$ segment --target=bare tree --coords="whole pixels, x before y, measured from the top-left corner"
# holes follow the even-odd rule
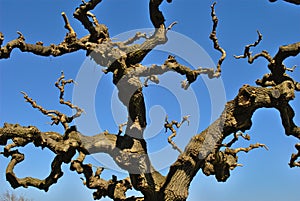
[[[256,81],[257,86],[244,85],[240,89],[236,97],[226,103],[224,110],[218,119],[200,133],[192,137],[183,151],[172,140],[176,135],[176,131],[183,123],[188,122],[188,116],[184,116],[181,121],[165,119],[165,130],[172,132],[168,140],[172,147],[180,153],[177,159],[171,166],[167,175],[163,175],[152,166],[148,154],[144,131],[147,125],[143,88],[147,84],[142,82],[141,78],[148,80],[157,81],[157,76],[172,71],[187,77],[183,86],[186,90],[202,73],[212,79],[220,77],[222,63],[226,57],[226,51],[220,46],[217,36],[218,19],[215,12],[215,3],[211,5],[212,30],[210,36],[214,47],[221,55],[216,68],[206,68],[200,67],[195,70],[179,63],[174,56],[170,55],[162,65],[143,66],[141,62],[156,46],[165,44],[167,40],[167,34],[175,23],[167,27],[163,13],[159,8],[163,0],[149,0],[150,19],[155,30],[151,37],[143,33],[138,33],[124,42],[113,42],[110,37],[107,26],[99,23],[96,16],[91,12],[102,0],[91,0],[81,4],[75,11],[73,15],[89,33],[86,37],[78,38],[65,13],[61,13],[68,32],[62,42],[56,45],[44,46],[42,42],[31,44],[25,42],[25,37],[20,31],[18,38],[3,44],[4,36],[0,32],[0,59],[9,58],[12,51],[16,49],[42,56],[60,56],[81,50],[86,52],[96,63],[105,68],[104,73],[113,75],[113,83],[118,90],[118,96],[123,105],[127,107],[128,117],[124,135],[120,135],[125,124],[121,125],[118,134],[104,132],[94,136],[87,136],[83,134],[74,126],[70,125],[74,119],[81,116],[83,109],[64,99],[65,86],[74,82],[72,79],[66,80],[63,72],[54,84],[60,92],[59,102],[76,111],[75,115],[69,116],[57,110],[47,110],[23,92],[24,98],[32,107],[37,109],[43,114],[50,117],[54,125],[62,124],[65,133],[49,132],[42,132],[37,127],[6,123],[0,130],[0,145],[5,146],[2,155],[11,158],[6,171],[6,178],[13,188],[32,186],[46,191],[62,177],[63,173],[61,167],[64,162],[70,164],[71,170],[84,175],[84,184],[91,189],[95,189],[94,200],[107,196],[114,200],[171,200],[186,200],[191,182],[200,169],[206,175],[214,175],[218,181],[226,181],[230,175],[230,171],[239,166],[237,154],[241,152],[247,152],[253,149],[266,146],[260,143],[253,144],[248,147],[231,148],[238,138],[250,139],[243,132],[251,128],[252,124],[251,119],[255,111],[260,108],[273,108],[279,111],[286,134],[300,139],[300,129],[293,121],[295,113],[289,102],[295,98],[295,91],[300,91],[300,84],[291,77],[287,75],[285,71],[294,71],[283,64],[284,60],[292,56],[297,56],[300,51],[300,42],[279,47],[278,52],[273,56],[266,51],[253,55],[250,49],[258,45],[262,38],[262,34],[258,32],[258,40],[251,44],[246,46],[243,55],[234,56],[238,59],[245,58],[252,64],[257,58],[264,58],[268,63],[269,73]],[[49,148],[55,155],[51,165],[51,172],[47,178],[41,179],[29,177],[18,178],[14,171],[15,166],[24,160],[24,154],[15,148],[25,146],[32,142],[36,147]],[[120,180],[115,176],[108,180],[101,179],[101,173],[105,170],[101,167],[94,169],[91,164],[84,164],[87,155],[100,152],[109,154],[119,167],[128,172],[128,177]],[[291,167],[300,166],[298,159],[300,155],[300,144],[295,144],[296,153],[292,155],[289,163]],[[126,197],[126,191],[132,188],[143,193],[143,197]],[[233,137],[229,144],[223,141],[228,137]],[[134,43],[142,37],[145,41],[141,43]],[[78,157],[73,159],[77,153]]]
[[[31,199],[29,199],[23,196],[19,196],[15,194],[12,192],[7,191],[1,195],[0,198],[3,201],[31,201]]]

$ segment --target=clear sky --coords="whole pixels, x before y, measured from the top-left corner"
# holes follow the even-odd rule
[[[235,60],[232,56],[243,53],[244,45],[254,42],[257,38],[256,29],[263,33],[263,39],[259,46],[251,51],[255,53],[265,49],[272,55],[276,54],[279,46],[299,41],[300,25],[300,7],[282,2],[271,3],[267,0],[238,1],[228,0],[220,0],[216,6],[216,11],[219,21],[217,33],[220,45],[226,50],[228,56],[223,65],[222,77],[216,81],[209,82],[205,77],[196,81],[188,91],[176,88],[184,78],[173,74],[161,79],[161,86],[152,84],[144,90],[148,113],[148,121],[149,127],[146,133],[149,148],[155,164],[163,173],[167,172],[166,166],[176,159],[178,153],[170,148],[166,141],[167,136],[162,129],[164,116],[168,114],[170,118],[179,120],[181,116],[192,113],[190,126],[184,125],[178,133],[177,142],[182,149],[189,138],[207,127],[220,113],[226,101],[233,99],[243,84],[255,85],[255,80],[262,77],[268,71],[265,59],[259,59],[251,65],[245,60]],[[0,60],[0,125],[5,122],[36,126],[43,131],[52,130],[62,132],[62,128],[49,125],[50,120],[24,102],[20,91],[24,91],[47,109],[57,109],[67,112],[71,112],[58,104],[58,91],[54,87],[54,83],[63,69],[67,78],[80,78],[83,69],[88,71],[88,80],[94,81],[95,112],[98,125],[87,125],[83,123],[90,116],[88,112],[82,121],[78,120],[84,134],[91,135],[107,129],[111,132],[117,132],[117,125],[126,119],[126,114],[116,98],[116,91],[111,81],[111,75],[103,75],[100,67],[86,60],[85,52],[81,51],[60,57],[40,57],[14,50],[10,59]],[[295,152],[294,145],[298,140],[285,136],[278,111],[272,109],[260,109],[253,116],[253,126],[248,132],[251,136],[251,142],[240,141],[236,146],[246,146],[255,142],[265,143],[270,150],[258,149],[246,154],[240,153],[239,162],[245,166],[236,168],[226,183],[218,183],[213,176],[207,177],[200,171],[191,184],[189,201],[203,200],[208,201],[280,201],[285,200],[294,201],[299,200],[298,187],[299,189],[300,168],[291,169],[288,165],[291,154]],[[220,54],[214,50],[208,37],[211,30],[210,6],[212,1],[184,0],[174,0],[172,4],[163,3],[161,8],[165,16],[167,25],[175,21],[179,21],[169,34],[171,45],[182,39],[181,44],[159,49],[151,54],[143,63],[146,65],[163,63],[169,53],[177,54],[181,61],[193,68],[211,65],[217,61]],[[72,13],[81,1],[46,0],[34,1],[0,0],[0,30],[5,36],[4,44],[10,40],[17,38],[17,31],[22,31],[28,43],[43,41],[45,45],[61,43],[66,33],[61,15],[62,10],[66,13],[79,37],[87,34],[79,22],[72,18]],[[152,27],[148,12],[148,0],[107,0],[99,4],[93,12],[100,22],[107,25],[112,37],[120,40],[129,30],[129,35],[137,29],[147,30]],[[63,165],[65,175],[46,193],[33,188],[17,189],[16,193],[38,200],[49,201],[58,200],[73,201],[92,200],[92,191],[83,186],[79,175],[69,171],[69,165]],[[31,145],[21,150],[27,153],[25,163],[16,167],[16,173],[21,177],[29,176],[44,177],[48,174],[53,155],[47,150],[42,151]],[[5,169],[9,160],[0,155],[0,193],[12,189],[5,180]],[[87,160],[97,166],[110,161],[102,155],[97,155]],[[300,122],[299,113],[300,107],[298,93],[292,103],[296,113],[295,123]],[[104,171],[103,177],[109,179],[111,174],[117,174],[120,178],[127,175],[114,171],[116,167],[111,165],[111,170]],[[284,63],[288,66],[300,65],[300,56],[296,58],[290,58]],[[70,86],[65,99],[79,98]],[[296,69],[291,75],[295,80],[300,81],[300,68]],[[158,160],[153,158],[158,155]]]

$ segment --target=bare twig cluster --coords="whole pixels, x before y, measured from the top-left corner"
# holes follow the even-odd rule
[[[244,53],[243,55],[235,56],[233,56],[237,59],[244,58],[248,58],[248,61],[250,64],[254,62],[253,61],[259,57],[263,57],[269,61],[270,63],[272,59],[272,58],[269,54],[268,52],[264,51],[260,52],[262,53],[257,54],[254,56],[252,56],[252,52],[250,52],[250,48],[252,47],[256,47],[260,42],[262,39],[262,34],[258,31],[257,30],[258,36],[257,42],[256,40],[253,44],[246,45],[245,48]]]
[[[75,82],[71,79],[67,80],[64,80],[64,75],[62,71],[60,78],[55,82],[55,86],[59,89],[60,93],[59,97],[60,101],[60,104],[66,105],[72,109],[73,109],[77,110],[75,114],[71,116],[68,116],[56,110],[47,110],[43,108],[43,107],[39,105],[31,98],[24,92],[21,92],[24,96],[25,101],[30,103],[33,108],[36,108],[45,115],[50,116],[52,121],[51,125],[56,124],[57,126],[60,122],[62,124],[65,130],[69,129],[69,123],[71,123],[74,119],[78,117],[82,114],[83,110],[69,101],[65,101],[64,99],[65,85],[70,83],[74,83]]]
[[[284,60],[291,56],[297,56],[300,52],[300,42],[279,47],[277,54],[273,57],[265,50],[253,56],[251,52],[250,53],[250,48],[258,45],[262,39],[262,35],[258,30],[258,40],[254,43],[246,46],[243,55],[234,57],[238,59],[243,58],[248,58],[248,63],[252,64],[255,60],[261,57],[265,58],[268,62],[268,68],[270,71],[270,73],[265,74],[262,79],[256,80],[256,84],[263,87],[268,87],[272,86],[276,88],[276,86],[284,83],[285,89],[283,90],[292,89],[293,93],[289,94],[288,99],[294,99],[295,96],[294,91],[300,91],[300,83],[291,78],[286,72],[287,71],[293,72],[296,66],[294,66],[291,68],[285,67]],[[281,115],[282,123],[285,129],[286,135],[292,135],[299,139],[300,135],[299,127],[296,126],[293,120],[295,113],[293,109],[288,102],[282,102],[280,106],[274,107],[279,110]],[[296,161],[300,155],[292,154],[290,165],[291,167],[298,166]],[[272,91],[272,98],[279,98],[283,91],[279,91],[277,88]],[[296,143],[295,148],[299,147]]]
[[[237,142],[240,136],[244,139],[249,141],[250,139],[250,135],[246,134],[245,136],[242,132],[236,132],[238,133],[234,133],[234,138],[229,142],[221,145],[222,148],[222,146],[226,147],[230,147],[236,142]]]
[[[289,80],[293,81],[295,86],[296,86],[296,90],[300,90],[300,85],[289,76],[286,73],[286,71],[292,71],[295,69],[295,65],[291,68],[286,67],[283,63],[284,59],[288,58],[290,56],[296,56],[300,51],[300,42],[280,47],[278,53],[273,57],[265,50],[252,56],[252,54],[250,51],[250,47],[255,47],[261,42],[262,38],[262,34],[258,31],[257,30],[258,36],[258,40],[256,41],[252,44],[250,44],[245,47],[244,54],[239,56],[235,56],[236,59],[244,58],[248,58],[248,63],[252,64],[254,61],[260,57],[264,58],[269,62],[268,67],[271,72],[264,75],[262,79],[260,79],[256,80],[256,84],[262,86],[262,87],[275,86],[287,80]]]
[[[28,198],[22,195],[19,195],[14,192],[8,191],[4,192],[1,196],[0,194],[0,199],[3,201],[33,201],[33,199]]]
[[[181,122],[176,122],[178,121],[172,120],[170,123],[168,120],[168,116],[166,116],[165,121],[164,128],[165,126],[165,131],[166,133],[169,129],[172,133],[168,138],[168,142],[172,145],[172,148],[178,151],[180,152],[178,153],[182,153],[181,149],[178,147],[172,139],[177,136],[177,132],[173,126],[176,126],[176,128],[180,128],[181,126],[184,122],[187,122],[189,126],[189,121],[188,119],[190,115],[186,115],[188,116],[184,116]]]
[[[215,175],[216,179],[219,181],[225,182],[229,177],[230,175],[230,171],[234,169],[239,166],[243,166],[244,165],[238,163],[238,158],[237,153],[241,152],[242,151],[247,153],[248,152],[256,148],[263,147],[267,149],[266,145],[259,143],[249,145],[249,147],[231,148],[234,143],[237,142],[239,137],[241,137],[246,140],[250,141],[250,137],[247,133],[245,136],[242,132],[236,132],[238,133],[234,133],[234,137],[230,142],[216,146],[216,148],[215,152],[209,154],[205,161],[204,166],[202,169],[203,173],[208,176],[211,175]],[[221,150],[219,149],[226,146],[225,150]]]
[[[107,181],[101,178],[100,176],[104,169],[103,167],[98,167],[94,172],[93,167],[91,164],[83,164],[86,155],[82,152],[79,152],[79,155],[77,159],[72,161],[71,164],[71,170],[75,171],[79,174],[83,174],[85,179],[82,179],[84,183],[88,188],[92,189],[96,189],[96,192],[93,193],[94,199],[99,199],[103,197],[107,196],[116,200],[126,200],[126,194],[125,194],[127,190],[132,188],[132,186],[129,178],[126,178],[122,180],[118,180],[116,176],[114,174],[111,179]]]

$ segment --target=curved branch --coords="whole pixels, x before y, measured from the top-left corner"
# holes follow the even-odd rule
[[[59,89],[60,93],[59,97],[60,101],[60,104],[67,105],[69,108],[77,110],[76,111],[76,113],[70,117],[66,117],[70,120],[69,121],[75,120],[73,119],[80,117],[84,110],[73,104],[69,101],[65,101],[64,98],[65,85],[67,84],[74,83],[76,84],[73,79],[66,80],[64,79],[65,77],[63,72],[61,72],[61,76],[59,78],[55,83],[55,86]]]
[[[86,181],[84,182],[88,188],[95,189],[94,198],[99,199],[103,196],[108,196],[113,199],[122,200],[144,200],[141,198],[132,197],[128,198],[125,197],[125,192],[132,187],[128,178],[119,181],[115,176],[110,180],[107,181],[100,178],[100,175],[103,169],[99,168],[94,172],[90,164],[83,164],[86,155],[98,152],[102,152],[110,154],[122,168],[126,167],[128,171],[138,164],[136,158],[138,154],[134,153],[131,154],[123,150],[129,147],[124,147],[124,143],[129,139],[133,141],[135,152],[140,145],[139,140],[135,140],[130,138],[111,134],[105,132],[94,136],[85,136],[76,131],[76,127],[71,127],[71,129],[67,130],[68,139],[63,138],[63,136],[55,132],[40,132],[37,128],[32,126],[28,127],[22,127],[16,124],[5,124],[3,128],[0,128],[0,145],[5,145],[4,152],[0,152],[6,157],[12,157],[8,165],[6,175],[8,181],[13,188],[32,186],[47,191],[63,174],[61,167],[62,163],[71,163],[71,170],[75,170],[79,174],[83,173]],[[47,148],[56,154],[56,155],[51,165],[51,172],[47,178],[42,180],[30,177],[22,178],[18,178],[13,171],[16,165],[24,160],[24,155],[17,150],[10,150],[13,148],[27,145],[28,143],[32,143],[37,147]],[[75,154],[77,150],[79,153],[78,159],[71,161],[72,158]],[[13,144],[6,145],[8,140],[12,140]],[[154,175],[159,176],[156,171]]]
[[[181,153],[176,162],[172,165],[168,174],[164,185],[161,190],[166,195],[165,200],[185,200],[188,194],[188,190],[190,183],[200,168],[204,168],[208,155],[219,152],[219,146],[226,137],[233,133],[250,129],[252,125],[251,118],[256,110],[263,107],[272,108],[284,108],[286,103],[293,99],[294,95],[294,83],[291,81],[286,81],[272,88],[252,87],[248,85],[244,85],[239,91],[239,93],[234,100],[227,102],[224,110],[221,116],[205,130],[192,138],[182,154]],[[219,175],[221,181],[228,178],[230,167],[227,162],[223,168],[228,168],[223,175]],[[230,157],[230,164],[236,164],[234,157]],[[300,139],[300,136],[294,136],[299,139]],[[171,194],[167,192],[174,192]]]
[[[291,157],[289,164],[290,167],[293,168],[291,167],[296,167],[296,166],[300,167],[300,161],[296,161],[300,156],[300,143],[297,143],[295,146],[295,147],[297,150],[298,151],[297,154],[292,154]]]
[[[293,120],[295,113],[292,107],[287,103],[284,103],[286,104],[277,107],[277,108],[280,113],[281,118],[282,122],[283,127],[284,125],[285,132],[288,136],[291,135],[299,139],[300,139],[300,127],[296,126],[296,125]]]
[[[245,47],[244,54],[239,56],[233,56],[237,59],[244,58],[248,58],[248,63],[253,63],[257,58],[262,57],[266,59],[270,62],[272,61],[272,58],[267,51],[262,51],[262,52],[257,54],[253,56],[252,57],[252,52],[250,52],[250,48],[252,47],[256,47],[261,41],[262,39],[262,35],[258,30],[257,32],[258,36],[258,40],[253,43],[254,44],[250,44],[246,46]]]
[[[215,77],[219,77],[221,74],[221,66],[226,57],[226,51],[219,45],[218,40],[216,34],[216,30],[218,23],[218,19],[215,12],[215,8],[216,2],[214,2],[211,7],[211,15],[213,23],[213,27],[212,31],[210,35],[210,39],[213,41],[214,47],[214,48],[220,52],[221,52],[222,56],[221,57],[218,61],[217,67],[216,71],[215,71],[213,76]]]
[[[212,12],[211,10],[211,15],[213,23],[213,28],[209,38],[213,41],[214,48],[222,53],[222,55],[218,62],[216,71],[212,68],[204,68],[200,67],[196,70],[192,70],[185,66],[180,64],[176,61],[175,57],[170,55],[163,65],[159,66],[158,65],[154,65],[150,67],[145,67],[140,64],[133,65],[135,62],[130,63],[132,64],[134,69],[131,73],[139,77],[149,77],[157,75],[162,74],[168,71],[173,70],[181,74],[186,76],[188,83],[184,82],[182,84],[183,89],[187,89],[191,83],[195,81],[200,74],[207,74],[210,79],[214,78],[218,78],[221,74],[221,67],[222,63],[226,57],[226,53],[224,49],[220,47],[216,34],[216,30],[218,23],[218,19],[215,13],[214,7],[216,3],[211,6]],[[162,33],[160,37],[163,39],[166,31],[162,25],[155,35],[156,35],[160,29]],[[144,46],[142,49],[149,50],[147,49],[151,49]],[[138,55],[133,54],[135,59]],[[156,1],[156,3],[160,3],[163,1]],[[172,26],[177,23],[172,23],[171,27]],[[163,42],[167,42],[162,40]],[[152,48],[155,46],[151,47]]]
[[[215,68],[208,68],[198,67],[197,69],[193,70],[192,69],[177,62],[176,58],[173,56],[169,55],[167,59],[164,63],[163,65],[152,65],[151,67],[147,67],[140,64],[138,64],[134,66],[131,66],[134,68],[130,73],[138,77],[149,77],[163,74],[170,71],[174,71],[182,75],[185,75],[188,82],[189,83],[182,83],[182,88],[187,89],[191,83],[192,83],[196,80],[198,76],[202,74],[206,74],[211,79],[219,76],[214,69]],[[157,78],[153,79],[157,82]]]
[[[174,121],[169,122],[168,120],[168,116],[166,116],[165,121],[164,128],[165,126],[165,132],[167,132],[169,128],[169,130],[173,133],[168,137],[168,141],[172,146],[172,148],[178,151],[180,152],[178,153],[182,153],[181,149],[178,147],[172,139],[175,137],[176,137],[177,133],[173,126],[174,126],[175,124],[176,128],[180,128],[183,123],[187,121],[188,125],[189,123],[189,119],[188,121],[189,115],[186,116],[185,115],[180,123],[176,121],[172,120]]]
[[[24,95],[24,99],[31,104],[32,107],[35,108],[39,109],[44,115],[46,115],[50,116],[52,121],[51,125],[56,124],[57,126],[60,122],[62,124],[65,130],[69,129],[69,123],[71,123],[74,119],[78,117],[82,114],[83,110],[77,106],[72,104],[70,101],[65,101],[63,95],[64,97],[64,89],[65,85],[70,83],[74,83],[75,82],[71,79],[67,80],[64,80],[64,75],[62,71],[61,75],[55,83],[55,86],[59,89],[60,93],[59,100],[60,98],[60,104],[62,104],[66,105],[72,109],[73,109],[77,110],[75,114],[71,116],[68,116],[56,110],[47,110],[43,108],[43,107],[39,105],[31,98],[24,92],[20,92]]]
[[[54,159],[51,165],[51,172],[48,177],[42,180],[35,178],[30,177],[20,178],[17,177],[14,172],[14,168],[16,165],[24,160],[24,154],[20,153],[19,154],[18,150],[15,151],[9,151],[6,156],[11,156],[12,158],[6,169],[6,178],[10,183],[13,188],[17,188],[21,186],[26,188],[30,186],[38,188],[47,192],[50,186],[58,181],[59,178],[62,177],[63,173],[61,169],[61,166],[65,159],[65,156],[61,155],[57,155]]]
[[[265,144],[257,143],[256,144],[252,144],[248,147],[244,148],[246,147],[243,147],[232,149],[227,148],[225,151],[225,153],[236,154],[237,154],[237,153],[242,151],[247,153],[252,150],[254,149],[263,147],[264,148],[267,150],[268,150],[268,148]]]
[[[280,47],[276,55],[273,57],[266,51],[265,50],[253,56],[250,50],[251,47],[255,47],[262,40],[262,36],[258,30],[258,36],[259,34],[258,40],[254,43],[246,46],[244,52],[244,54],[239,56],[233,56],[237,59],[244,58],[248,58],[248,63],[253,63],[253,61],[260,57],[262,57],[266,59],[269,63],[268,62],[268,67],[271,72],[264,75],[262,79],[258,79],[255,83],[263,87],[274,86],[275,86],[288,80],[293,81],[295,85],[297,85],[297,83],[290,77],[286,74],[286,71],[293,71],[294,67],[293,68],[289,68],[284,65],[283,62],[285,59],[291,56],[297,56],[300,52],[300,42],[283,46]],[[296,86],[297,89],[298,91],[298,86]]]
[[[57,45],[53,44],[49,46],[44,46],[42,41],[40,41],[35,44],[29,44],[25,42],[25,37],[18,31],[19,37],[16,39],[8,42],[5,46],[1,47],[0,52],[0,59],[9,58],[11,53],[13,49],[17,48],[24,52],[30,52],[36,55],[43,56],[59,56],[80,50],[88,50],[88,53],[92,51],[91,46],[88,42],[98,44],[109,38],[108,30],[106,26],[98,23],[95,16],[88,11],[92,9],[101,1],[97,0],[91,0],[90,2],[82,4],[74,13],[74,17],[83,23],[85,28],[90,32],[90,35],[78,39],[75,32],[71,26],[67,17],[63,11],[62,16],[65,23],[65,27],[69,32],[61,43]],[[4,35],[0,32],[0,47],[4,40]],[[94,22],[93,23],[89,21],[88,17],[92,17]]]
[[[109,38],[108,29],[105,25],[101,24],[99,24],[97,19],[96,19],[95,15],[91,14],[89,11],[94,9],[102,0],[90,0],[89,2],[81,4],[76,10],[73,15],[73,16],[83,24],[84,28],[88,30],[90,34],[89,42],[101,43],[104,40],[108,38]],[[93,18],[93,22],[90,21],[88,17],[92,17]]]
[[[19,36],[18,38],[8,42],[5,46],[1,47],[0,52],[0,59],[4,59],[9,58],[11,53],[13,49],[18,49],[23,52],[28,52],[41,56],[59,56],[80,50],[85,50],[87,49],[85,45],[84,45],[87,41],[88,37],[83,37],[80,39],[75,38],[75,35],[71,34],[68,34],[65,38],[60,44],[56,45],[52,44],[49,46],[45,46],[44,47],[43,42],[38,42],[35,44],[31,44],[25,43],[25,38],[21,32],[18,32]],[[4,37],[2,33],[3,39]]]
[[[283,46],[280,47],[277,53],[274,57],[275,63],[280,64],[287,58],[291,56],[297,56],[300,52],[300,42],[298,42],[296,43]]]
[[[162,24],[164,26],[165,19],[162,12],[159,9],[160,4],[164,1],[162,0],[150,0],[149,3],[150,18],[153,25],[156,29],[160,28]]]
[[[91,189],[96,189],[97,191],[93,193],[94,200],[95,199],[101,199],[104,195],[104,197],[107,196],[115,200],[126,200],[126,191],[132,187],[129,178],[126,178],[122,180],[117,180],[117,177],[113,175],[111,179],[107,181],[101,178],[100,177],[101,173],[103,172],[104,168],[97,168],[95,172],[93,171],[92,166],[91,164],[83,164],[83,160],[85,159],[85,154],[81,151],[77,159],[72,161],[70,169],[77,172],[79,174],[83,173],[85,178],[84,185]]]
[[[36,127],[28,126],[30,127],[22,127],[16,124],[5,124],[3,128],[0,128],[0,145],[6,145],[8,140],[11,139],[14,143],[5,146],[3,154],[6,157],[12,157],[6,171],[6,177],[9,182],[14,189],[21,186],[26,187],[31,186],[47,191],[52,184],[56,183],[59,178],[63,175],[61,168],[62,163],[66,163],[70,162],[75,153],[74,147],[78,146],[77,141],[73,139],[69,139],[65,141],[68,145],[63,143],[62,136],[56,133],[48,132],[43,133],[39,131]],[[51,171],[48,177],[42,180],[35,178],[30,177],[20,178],[17,177],[14,172],[14,168],[16,165],[24,160],[24,155],[17,150],[10,150],[15,147],[24,146],[31,142],[35,144],[35,146],[46,147],[52,151],[57,154],[51,165]],[[70,146],[71,143],[74,146]]]

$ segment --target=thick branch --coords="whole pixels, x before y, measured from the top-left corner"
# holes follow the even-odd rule
[[[279,110],[282,122],[283,127],[284,125],[285,132],[287,135],[291,135],[299,139],[300,139],[300,128],[294,123],[293,119],[295,115],[295,113],[293,109],[288,103],[284,103],[283,105],[277,107],[278,111]]]
[[[81,151],[77,159],[72,161],[71,166],[71,170],[75,171],[79,174],[83,173],[85,178],[84,185],[91,189],[96,189],[97,191],[93,193],[94,199],[100,199],[104,196],[108,196],[113,199],[116,200],[126,200],[126,191],[132,187],[129,178],[126,178],[122,180],[117,180],[117,177],[113,175],[111,179],[107,181],[101,178],[100,177],[101,173],[103,172],[104,168],[97,168],[95,172],[93,171],[92,166],[91,164],[83,164],[83,160],[85,159],[85,154]]]
[[[188,82],[188,83],[182,85],[184,89],[187,89],[191,83],[192,83],[196,80],[199,75],[204,74],[208,75],[208,77],[212,79],[213,78],[218,77],[215,70],[212,68],[206,68],[198,67],[197,69],[193,70],[188,67],[178,63],[174,56],[170,55],[163,65],[152,65],[151,67],[147,67],[140,64],[136,65],[134,69],[134,70],[131,71],[131,74],[133,74],[139,77],[148,77],[152,76],[161,75],[165,73],[170,71],[174,71],[182,75],[185,75]],[[157,82],[158,82],[157,79],[153,79]]]
[[[164,25],[165,19],[162,12],[159,9],[160,4],[164,1],[162,0],[150,0],[149,3],[150,18],[153,25],[157,29],[161,27],[161,25]]]
[[[72,35],[70,36],[76,38],[76,34],[74,30],[70,24],[68,19],[65,13],[66,12],[62,12],[61,14],[63,17],[65,24],[64,28],[65,27],[69,32],[69,35]]]
[[[5,146],[3,154],[7,157],[12,157],[6,171],[6,177],[9,182],[14,189],[21,186],[26,187],[31,186],[47,191],[52,184],[56,183],[59,178],[63,175],[61,168],[62,163],[69,163],[74,155],[75,153],[74,147],[79,146],[77,140],[73,139],[69,139],[64,141],[61,135],[52,132],[48,132],[42,133],[36,128],[31,126],[29,127],[22,127],[18,125],[5,124],[3,128],[0,128],[0,145],[6,145],[9,139],[12,139],[13,143]],[[29,143],[34,143],[37,147],[39,146],[43,148],[46,147],[55,153],[56,155],[51,165],[51,171],[48,177],[42,180],[35,178],[30,177],[20,178],[17,177],[14,172],[14,168],[16,165],[24,160],[24,155],[17,150],[10,150],[13,148],[27,145]]]
[[[92,51],[91,46],[91,42],[96,43],[93,45],[102,43],[105,40],[109,38],[108,30],[106,26],[98,23],[95,16],[88,11],[92,9],[101,1],[94,0],[89,2],[82,5],[75,11],[74,16],[76,18],[83,23],[85,27],[91,34],[80,39],[76,38],[76,33],[71,26],[67,17],[64,12],[61,13],[65,23],[65,27],[69,32],[61,43],[57,45],[52,44],[49,46],[45,46],[40,41],[35,44],[29,44],[25,42],[25,37],[18,31],[19,37],[16,39],[8,42],[5,46],[1,47],[0,52],[0,59],[5,58],[9,58],[11,53],[13,49],[17,48],[24,52],[30,52],[37,55],[44,56],[59,56],[80,50],[88,50],[88,54]],[[5,39],[1,32],[0,37],[0,47]],[[93,17],[93,23],[89,21],[88,17]]]
[[[3,128],[0,128],[0,145],[6,145],[3,154],[6,157],[12,157],[11,161],[8,165],[6,174],[8,182],[9,181],[13,188],[32,186],[47,191],[52,184],[56,183],[59,178],[63,175],[61,168],[62,163],[70,163],[77,150],[79,153],[79,157],[71,162],[71,169],[76,170],[79,174],[83,173],[85,177],[85,183],[89,189],[96,189],[94,196],[96,200],[106,195],[113,199],[126,200],[142,200],[142,198],[137,199],[133,197],[127,198],[125,196],[125,192],[132,187],[128,179],[118,180],[114,177],[110,180],[106,181],[100,178],[101,170],[99,168],[94,172],[91,165],[82,163],[86,155],[100,152],[110,154],[115,160],[120,167],[124,168],[128,171],[134,171],[135,167],[141,159],[138,148],[140,145],[140,141],[126,137],[105,133],[93,136],[84,136],[78,132],[77,132],[75,127],[71,127],[68,131],[68,139],[63,138],[63,136],[55,132],[41,132],[35,127],[24,127],[14,124],[5,124]],[[28,143],[32,143],[37,147],[47,148],[56,154],[51,166],[51,172],[48,177],[42,180],[30,177],[22,178],[17,177],[13,170],[16,165],[24,160],[24,155],[17,150],[10,150],[14,148],[27,145]],[[125,147],[128,139],[132,141],[131,150],[136,152],[132,153],[125,151],[130,147]],[[7,145],[8,140],[12,139],[13,143]],[[153,176],[159,176],[159,173],[155,172]]]
[[[217,153],[216,145],[221,144],[225,137],[233,133],[250,129],[252,124],[251,119],[254,112],[258,109],[264,107],[272,108],[285,107],[284,104],[293,99],[295,90],[293,82],[287,81],[275,87],[270,88],[252,87],[248,85],[243,86],[239,91],[239,93],[234,100],[228,102],[220,118],[218,119],[205,130],[192,138],[182,154],[178,157],[177,161],[172,165],[166,179],[166,181],[162,189],[165,195],[164,200],[185,200],[188,194],[188,190],[190,183],[200,168],[203,168],[207,158],[210,153]]]
[[[176,61],[175,57],[170,55],[162,66],[154,65],[150,67],[145,67],[140,64],[133,65],[134,69],[131,73],[139,77],[151,77],[162,74],[168,71],[173,70],[183,75],[186,75],[187,81],[182,83],[182,88],[187,89],[191,83],[195,81],[200,74],[207,74],[209,78],[218,78],[221,74],[221,66],[226,56],[226,53],[224,49],[220,47],[216,34],[216,30],[218,23],[218,19],[215,13],[214,7],[216,3],[211,6],[212,12],[211,10],[211,15],[213,23],[213,28],[209,38],[213,41],[214,48],[222,53],[222,55],[218,62],[216,71],[212,68],[203,68],[199,67],[199,68],[195,70],[191,70],[191,69],[185,66],[180,64]],[[164,26],[157,31],[161,30],[162,33],[160,38],[164,38],[165,31]],[[172,23],[171,27],[172,26],[177,23]],[[150,49],[145,47],[142,49]],[[156,3],[161,2],[163,1],[157,1]],[[134,62],[130,65],[135,64]]]
[[[277,53],[274,57],[275,63],[280,64],[287,58],[291,56],[297,56],[300,52],[300,42],[298,42],[296,43],[283,46],[280,47]]]
[[[1,47],[0,52],[0,59],[4,59],[9,58],[12,51],[12,50],[16,48],[23,52],[28,52],[41,56],[60,56],[69,53],[77,51],[82,49],[85,50],[87,49],[85,45],[84,45],[87,41],[88,37],[83,37],[80,39],[75,38],[74,35],[68,34],[65,38],[60,44],[56,45],[52,44],[49,46],[43,46],[43,42],[38,42],[35,44],[31,44],[25,43],[25,39],[22,33],[18,32],[19,36],[18,38],[8,42],[5,46]],[[2,33],[3,39],[4,37]]]
[[[76,10],[73,14],[74,18],[78,19],[83,25],[85,29],[89,30],[90,36],[89,40],[90,42],[101,43],[103,39],[104,40],[108,38],[109,38],[108,29],[105,25],[99,24],[98,21],[94,15],[89,12],[89,11],[94,9],[102,0],[90,0],[89,2],[81,4]],[[93,22],[90,21],[88,17],[92,17],[93,18]]]

